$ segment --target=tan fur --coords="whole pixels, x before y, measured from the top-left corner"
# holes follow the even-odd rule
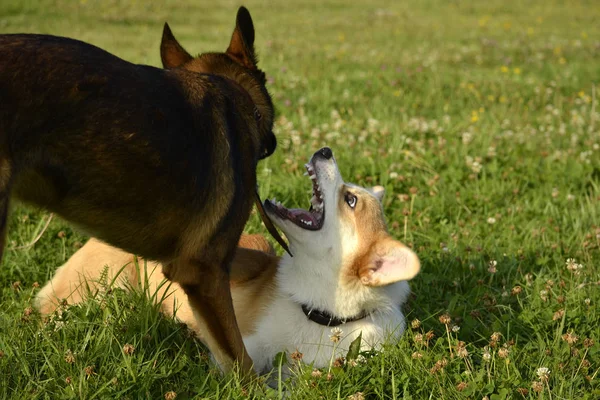
[[[202,340],[208,340],[205,329],[198,324],[186,296],[179,284],[168,282],[162,272],[162,264],[154,262],[146,262],[142,259],[137,259],[137,268],[133,255],[92,238],[63,265],[56,272],[53,278],[36,296],[36,305],[42,314],[47,315],[53,312],[62,304],[75,304],[84,301],[89,294],[95,294],[102,287],[99,279],[106,273],[106,283],[115,282],[115,287],[125,288],[146,286],[155,299],[161,301],[161,310],[168,315],[174,315],[198,334]],[[278,261],[269,242],[261,235],[242,235],[231,268],[231,288],[235,312],[242,335],[254,333],[256,317],[271,299],[270,293],[274,287],[274,278]]]
[[[92,238],[80,249],[62,266],[56,272],[53,278],[38,294],[36,298],[37,307],[43,315],[51,314],[61,303],[74,304],[83,301],[89,290],[92,294],[96,288],[96,282],[101,276],[107,266],[107,279],[110,283],[121,268],[125,266],[119,276],[117,287],[122,287],[123,281],[128,281],[135,285],[137,281],[137,275],[132,263],[134,257],[130,254]],[[89,286],[85,284],[89,281]]]
[[[340,213],[357,228],[359,238],[356,250],[355,255],[342,270],[345,278],[345,283],[354,283],[362,277],[369,270],[372,258],[377,246],[380,241],[384,241],[389,235],[384,220],[382,207],[376,199],[369,195],[365,189],[359,188],[350,188],[349,190],[358,198],[356,208],[353,212],[348,208],[344,200],[344,196],[340,194],[338,206]],[[345,191],[349,188],[343,186],[340,190]]]
[[[358,246],[354,256],[343,269],[344,283],[353,284],[359,281],[370,286],[378,286],[382,283],[372,277],[372,271],[377,268],[376,260],[389,252],[392,248],[407,248],[404,244],[392,238],[388,233],[381,204],[363,188],[353,188],[349,189],[358,198],[356,209],[351,212],[344,202],[344,196],[340,196],[339,208],[340,214],[345,216],[355,226],[358,233]],[[415,257],[414,263],[420,263]],[[340,190],[344,191],[348,189],[344,187]]]
[[[273,247],[269,241],[261,234],[245,234],[241,236],[237,246],[247,249],[251,249],[263,252],[274,256],[275,252]],[[236,280],[233,277],[232,280]]]

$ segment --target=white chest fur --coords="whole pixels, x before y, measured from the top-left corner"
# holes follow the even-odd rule
[[[330,339],[332,328],[318,324],[308,319],[302,310],[300,305],[282,293],[278,293],[267,309],[263,311],[255,333],[244,338],[244,342],[255,365],[255,370],[260,373],[268,372],[272,367],[272,363],[277,353],[285,351],[290,360],[290,354],[296,350],[303,354],[303,362],[318,368],[327,367],[331,360],[347,354],[350,343],[362,333],[361,350],[368,350],[379,347],[383,342],[392,342],[398,339],[405,329],[405,319],[399,304],[395,306],[388,306],[371,314],[363,319],[338,326],[342,331],[339,342],[335,343]],[[403,282],[402,289],[409,291],[407,282]]]

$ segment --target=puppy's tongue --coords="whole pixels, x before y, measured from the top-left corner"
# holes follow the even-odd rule
[[[317,222],[318,222],[316,216],[312,213],[309,211],[302,209],[288,209],[288,215],[292,218],[296,220],[300,220],[304,222],[310,222],[316,226]]]

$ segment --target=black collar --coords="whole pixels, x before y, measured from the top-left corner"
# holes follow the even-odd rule
[[[371,314],[370,312],[364,311],[353,317],[349,318],[341,319],[325,311],[314,309],[309,308],[306,304],[302,304],[302,310],[309,320],[321,325],[334,327],[350,322],[356,321],[364,318]]]

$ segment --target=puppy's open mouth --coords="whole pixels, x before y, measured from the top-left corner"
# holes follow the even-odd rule
[[[319,186],[317,176],[313,165],[309,163],[305,165],[307,170],[307,174],[310,178],[313,186],[313,194],[310,201],[311,205],[309,210],[299,209],[288,209],[275,199],[271,200],[265,200],[265,207],[274,213],[282,219],[288,220],[301,228],[309,230],[318,230],[322,228],[325,216],[325,212],[323,195]]]

